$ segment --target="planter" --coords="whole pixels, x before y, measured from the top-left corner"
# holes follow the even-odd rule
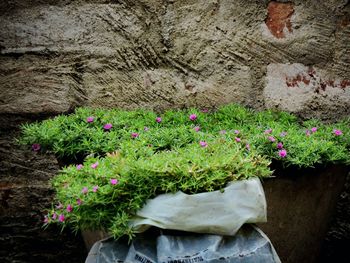
[[[276,178],[264,180],[263,185],[267,201],[267,223],[257,225],[266,233],[272,242],[282,262],[291,263],[316,262],[320,253],[321,246],[327,232],[332,215],[334,213],[338,197],[342,190],[350,167],[340,166],[330,166],[325,168],[309,169],[300,170],[292,169],[279,169],[275,171]]]
[[[165,230],[175,230],[190,233],[197,233],[212,234],[224,236],[234,236],[241,228],[245,223],[251,223],[266,222],[266,201],[264,195],[264,191],[261,182],[258,178],[250,178],[252,179],[235,181],[230,183],[221,192],[220,190],[195,194],[186,194],[182,192],[162,194],[148,201],[134,216],[129,222],[130,226],[134,229],[135,233],[141,233],[153,228],[157,228]],[[83,234],[86,245],[88,249],[97,241],[107,236],[107,232],[97,231],[84,231]]]
[[[94,243],[109,236],[107,232],[99,230],[82,230],[81,233],[82,236],[86,247],[88,252],[90,250]]]
[[[320,253],[321,246],[327,232],[332,215],[334,213],[338,197],[342,190],[350,167],[340,166],[330,166],[323,168],[298,170],[296,169],[277,169],[274,174],[277,177],[264,180],[263,185],[267,202],[267,223],[261,223],[257,225],[270,239],[278,254],[282,262],[291,263],[316,262]],[[107,237],[107,233],[100,231],[81,231],[88,251],[96,241]]]

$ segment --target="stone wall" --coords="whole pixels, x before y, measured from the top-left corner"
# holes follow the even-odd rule
[[[59,167],[55,156],[37,154],[17,145],[12,139],[20,134],[12,129],[7,131],[1,130],[0,135],[0,262],[5,263],[22,263],[31,262],[35,263],[44,262],[62,262],[73,263],[84,262],[87,253],[81,237],[73,234],[71,230],[66,230],[60,233],[60,229],[52,227],[44,230],[43,225],[43,215],[46,209],[50,208],[54,193],[50,186],[49,180],[58,172]]]
[[[2,165],[0,178],[1,206],[1,246],[10,250],[9,244],[31,243],[30,239],[5,239],[12,236],[49,238],[50,242],[59,242],[54,238],[48,237],[28,218],[44,209],[52,195],[49,189],[48,180],[58,168],[54,158],[49,160],[46,167],[41,167],[44,157],[32,154],[13,143],[19,123],[43,118],[70,111],[79,106],[164,109],[190,107],[212,107],[231,102],[237,102],[257,109],[276,108],[293,112],[304,118],[317,117],[329,121],[350,115],[350,2],[346,0],[311,1],[222,0],[6,0],[0,1],[0,116]],[[79,250],[72,258],[77,259],[80,252],[81,240],[76,240],[67,234],[61,240],[73,251]],[[18,245],[13,255],[22,253]],[[15,256],[5,258],[11,262],[17,260]],[[343,236],[349,241],[348,227]],[[11,225],[12,220],[18,222],[21,226]],[[39,207],[33,207],[30,203],[37,203]],[[29,246],[27,250],[40,249]],[[29,223],[28,232],[23,230]],[[0,257],[8,253],[1,251]]]
[[[79,105],[132,108],[141,107],[160,109],[172,107],[213,106],[234,101],[257,108],[270,107],[291,111],[305,117],[317,116],[327,120],[350,114],[350,45],[350,6],[347,0],[317,1],[293,1],[199,0],[177,1],[166,0],[74,1],[55,0],[47,1],[11,0],[0,3],[2,29],[0,33],[0,83],[2,92],[7,96],[2,96],[0,112],[14,114],[58,113],[67,111]]]

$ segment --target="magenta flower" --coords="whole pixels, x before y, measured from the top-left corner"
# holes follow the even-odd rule
[[[49,220],[48,216],[45,216],[43,222],[44,224],[48,224]]]
[[[81,170],[83,167],[83,165],[82,164],[78,164],[76,167],[77,170]]]
[[[204,141],[200,141],[199,143],[201,147],[206,147],[209,145]]]
[[[287,155],[287,151],[284,149],[282,149],[278,151],[278,153],[281,158],[285,158]]]
[[[311,132],[314,133],[317,131],[317,127],[313,127],[312,129],[311,127]]]
[[[219,133],[223,135],[227,133],[226,130],[220,130]]]
[[[118,184],[118,180],[116,179],[111,179],[110,182],[113,186],[114,185]]]
[[[267,129],[267,131],[266,129],[264,133],[267,134],[271,134],[272,133],[272,129]]]
[[[144,130],[145,131],[149,131],[149,127],[146,127],[145,125]]]
[[[333,131],[336,136],[339,136],[343,134],[341,130],[335,129]]]
[[[309,130],[306,130],[305,132],[306,136],[310,136],[310,134],[311,134]]]
[[[131,132],[131,137],[135,139],[136,138],[140,135],[139,134],[135,132],[133,132],[132,134]]]
[[[65,220],[65,218],[63,214],[60,214],[58,220],[60,222],[64,222]]]
[[[281,132],[280,135],[281,137],[285,137],[287,134],[287,132]]]
[[[241,132],[238,130],[234,130],[235,135],[236,134],[239,134]]]
[[[57,211],[58,210],[63,209],[63,207],[62,203],[59,202],[58,206],[57,204],[56,206]]]
[[[52,215],[52,219],[55,220],[57,219],[57,214],[54,212]]]
[[[206,109],[202,109],[201,111],[202,113],[206,113],[210,110]]]
[[[98,185],[95,185],[93,188],[92,192],[93,190],[93,192],[97,192],[98,188],[99,188]]]
[[[250,144],[246,144],[246,148],[249,152],[250,150]]]
[[[80,198],[76,200],[77,204],[77,205],[81,205],[82,204],[82,200]]]
[[[41,145],[37,143],[33,143],[35,144],[32,144],[32,150],[36,152],[40,151],[41,147]]]
[[[69,204],[66,209],[66,210],[68,213],[72,212],[73,208],[73,206]]]
[[[88,188],[86,187],[84,187],[81,192],[84,194],[87,194],[88,192]]]
[[[103,126],[103,127],[105,131],[108,131],[114,126],[110,123],[108,123]]]
[[[272,136],[269,136],[268,139],[269,141],[274,142],[277,140]]]
[[[199,132],[200,128],[199,126],[195,126],[194,129],[196,132]]]
[[[158,123],[162,122],[162,118],[161,117],[157,117],[156,120],[157,124]]]
[[[88,116],[86,120],[89,124],[90,123],[94,121],[94,117],[90,116],[89,117]]]
[[[235,141],[237,142],[241,142],[241,139],[237,137],[235,137]]]
[[[283,144],[284,143],[280,142],[277,144],[277,148],[281,150],[282,148],[283,150]]]
[[[92,169],[96,169],[98,167],[99,163],[97,162],[96,162],[92,164],[91,167]]]
[[[197,115],[195,114],[191,114],[189,117],[190,120],[193,121],[197,119]]]

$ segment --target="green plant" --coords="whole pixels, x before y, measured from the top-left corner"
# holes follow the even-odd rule
[[[130,111],[78,108],[74,114],[66,116],[61,116],[38,123],[22,125],[23,135],[19,141],[24,144],[39,144],[42,150],[53,152],[59,157],[67,157],[78,160],[82,157],[93,153],[101,156],[119,149],[123,143],[136,141],[132,134],[137,134],[137,140],[144,145],[151,145],[157,151],[169,150],[184,147],[188,144],[209,138],[220,138],[224,137],[229,141],[233,141],[239,138],[242,144],[249,144],[250,148],[255,149],[262,155],[281,161],[284,166],[294,165],[301,167],[309,167],[321,163],[349,163],[349,155],[350,139],[348,135],[350,131],[350,121],[346,120],[330,125],[324,124],[316,120],[310,120],[302,123],[293,115],[283,112],[266,111],[256,112],[234,104],[230,104],[222,107],[212,113],[207,113],[192,109],[180,111],[172,110],[159,115],[162,119],[161,123],[156,122],[157,115],[153,112],[144,110]],[[283,147],[288,153],[283,159],[279,155],[278,143],[282,143]],[[107,132],[102,128],[106,123],[111,123],[113,127]],[[86,122],[89,116],[94,116],[94,122]],[[335,135],[334,130],[341,130],[343,135]],[[193,120],[189,119],[190,114],[195,114],[197,118]],[[316,127],[316,131],[311,130]]]
[[[254,176],[267,177],[272,174],[269,165],[272,160],[277,160],[285,166],[312,167],[317,164],[338,163],[349,164],[350,132],[349,119],[331,125],[324,124],[317,120],[310,120],[301,123],[295,116],[284,112],[267,111],[257,112],[231,103],[212,112],[200,111],[196,109],[178,110],[170,110],[158,115],[154,112],[143,110],[130,111],[81,108],[76,110],[74,114],[61,116],[38,123],[22,125],[23,134],[19,142],[32,145],[33,150],[52,152],[61,157],[68,157],[78,165],[71,165],[63,169],[52,181],[57,193],[57,206],[52,208],[46,218],[46,223],[59,222],[64,226],[69,223],[76,229],[94,229],[103,227],[118,237],[126,234],[132,237],[134,231],[127,225],[131,217],[145,204],[146,200],[162,193],[181,191],[189,194],[222,189],[230,181],[250,178]],[[82,158],[87,156],[81,165]]]
[[[269,161],[255,153],[248,154],[237,144],[220,139],[216,141],[210,141],[210,147],[200,147],[196,142],[176,150],[157,152],[144,145],[132,145],[128,143],[120,148],[128,150],[121,150],[102,158],[87,158],[82,167],[70,166],[63,169],[59,176],[54,178],[53,184],[57,192],[57,199],[61,206],[51,209],[47,221],[51,222],[63,215],[62,224],[73,224],[76,230],[80,229],[100,229],[102,225],[117,238],[125,234],[132,236],[133,231],[128,225],[129,219],[143,206],[147,199],[153,198],[159,194],[180,191],[190,194],[222,189],[227,183],[233,180],[245,179],[254,176],[265,177],[270,176],[271,172],[268,167]],[[129,152],[139,151],[139,156],[134,155]]]

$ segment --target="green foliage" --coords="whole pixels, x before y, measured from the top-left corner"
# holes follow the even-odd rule
[[[40,144],[42,151],[52,152],[61,157],[68,157],[77,163],[87,156],[80,171],[74,164],[65,168],[52,180],[57,193],[57,202],[62,203],[63,209],[53,207],[47,216],[48,223],[57,222],[56,214],[64,216],[62,227],[69,223],[76,229],[97,229],[102,227],[119,237],[123,235],[133,236],[133,231],[128,224],[130,219],[144,204],[146,200],[163,193],[182,191],[190,194],[222,189],[229,181],[244,179],[254,176],[267,177],[271,175],[269,165],[272,160],[277,160],[285,166],[312,167],[317,164],[338,163],[350,164],[350,119],[344,120],[334,124],[325,124],[317,120],[310,120],[302,123],[294,116],[288,113],[269,110],[258,112],[232,104],[221,107],[213,112],[201,112],[196,109],[178,110],[170,110],[158,115],[153,112],[145,110],[128,111],[81,108],[76,110],[74,114],[61,116],[38,123],[22,125],[23,133],[20,142],[24,144]],[[108,122],[114,126],[108,132],[103,128]],[[111,179],[117,179],[119,184],[111,185]],[[87,121],[87,117],[95,117],[91,123]],[[195,114],[197,118],[190,120],[190,114]],[[67,211],[69,204],[74,208],[71,212]],[[97,192],[92,192],[93,186],[98,186]],[[98,162],[98,166],[94,169],[90,166]],[[88,193],[83,193],[84,186],[88,188]],[[156,121],[157,116],[161,118],[161,122]],[[76,203],[81,200],[81,204]]]
[[[349,120],[344,120],[332,125],[326,125],[317,120],[310,120],[300,124],[295,116],[285,112],[267,111],[258,112],[233,104],[220,107],[217,111],[210,113],[204,113],[195,109],[191,109],[179,111],[171,110],[159,115],[163,120],[158,124],[155,120],[157,116],[154,112],[143,110],[130,111],[78,108],[74,114],[67,116],[61,116],[38,123],[24,125],[21,143],[26,144],[39,143],[43,150],[51,151],[60,157],[68,157],[73,159],[93,153],[101,156],[119,149],[126,143],[142,145],[151,145],[154,152],[186,147],[187,144],[210,138],[219,138],[224,137],[230,141],[234,141],[236,137],[242,139],[241,144],[249,143],[250,147],[255,149],[262,155],[281,161],[285,166],[294,165],[301,167],[311,167],[320,163],[349,163],[350,131]],[[283,148],[287,150],[287,157],[279,158],[277,146],[279,142],[283,144]],[[113,128],[107,132],[102,128],[105,123],[113,123]],[[344,135],[336,136],[332,130],[337,129],[342,131]],[[198,118],[192,122],[189,118],[190,114],[196,114]],[[94,120],[91,124],[85,120],[88,116],[93,116]],[[277,140],[272,143],[267,137],[272,136]],[[135,139],[130,135],[137,132],[139,136]],[[199,133],[194,130],[195,126],[201,127]],[[309,130],[314,127],[318,128],[315,133]],[[268,129],[272,130],[270,134],[263,133]],[[220,134],[220,130],[225,130],[227,134]],[[234,134],[235,130],[239,130],[240,134]],[[310,131],[309,137],[305,131]],[[281,133],[286,133],[286,136],[281,136]],[[146,126],[149,130],[145,131]]]
[[[66,167],[52,182],[57,192],[57,198],[64,208],[72,204],[74,208],[72,212],[68,212],[63,209],[53,209],[49,214],[50,219],[54,213],[64,214],[66,222],[70,223],[77,229],[97,229],[103,226],[117,238],[127,233],[131,238],[133,231],[128,225],[129,219],[143,206],[147,199],[152,198],[160,194],[181,191],[190,194],[222,189],[229,181],[249,178],[250,176],[268,177],[272,172],[268,169],[269,161],[253,152],[248,154],[241,146],[233,142],[228,142],[224,139],[219,139],[210,143],[209,147],[200,147],[196,142],[172,151],[164,151],[155,153],[146,146],[139,145],[133,146],[128,143],[119,151],[102,158],[87,158],[82,169],[78,170],[75,166]],[[129,152],[138,150],[144,154],[137,157]],[[111,179],[117,179],[119,184],[111,185]],[[89,189],[88,193],[81,192],[85,186]],[[93,186],[98,186],[97,192],[92,192]],[[92,169],[90,165],[98,163],[96,168]],[[76,205],[79,198],[83,204]]]

